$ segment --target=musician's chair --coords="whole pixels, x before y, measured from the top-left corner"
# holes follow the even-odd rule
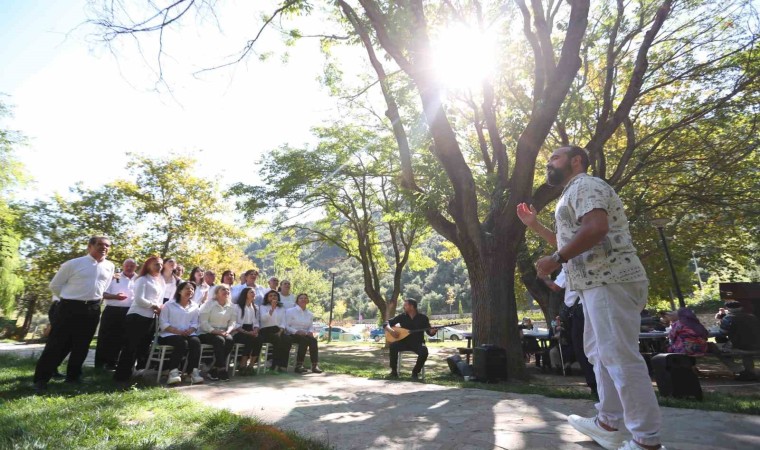
[[[411,351],[407,350],[403,350],[398,352],[398,356],[396,372],[400,374],[401,364],[404,354],[409,354],[413,357],[413,361],[412,366],[416,363],[418,355]],[[419,375],[419,379],[424,381],[425,377],[425,369],[424,364]]]

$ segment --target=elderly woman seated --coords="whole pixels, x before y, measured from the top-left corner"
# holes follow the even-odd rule
[[[704,355],[707,351],[707,343],[708,331],[700,322],[694,313],[687,308],[681,307],[671,318],[671,327],[669,333],[669,341],[668,352],[673,353],[681,353],[694,356],[699,356]]]

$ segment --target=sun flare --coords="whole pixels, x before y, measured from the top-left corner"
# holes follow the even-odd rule
[[[456,24],[443,30],[433,38],[433,58],[435,75],[445,88],[452,90],[460,90],[473,89],[479,87],[485,79],[493,76],[496,65],[495,56],[496,36],[476,29],[463,24]]]

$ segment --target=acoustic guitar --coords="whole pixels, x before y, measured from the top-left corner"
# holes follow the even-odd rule
[[[397,326],[392,329],[400,334],[398,338],[394,337],[388,330],[384,330],[385,334],[386,342],[391,343],[403,340],[411,334],[413,333],[424,332],[430,330],[437,329],[459,325],[461,323],[452,323],[443,325],[420,329],[410,330]]]

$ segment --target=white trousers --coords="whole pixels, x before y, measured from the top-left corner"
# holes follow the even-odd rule
[[[599,401],[596,405],[599,420],[617,429],[623,422],[638,443],[646,445],[660,445],[661,414],[645,362],[639,351],[638,338],[640,327],[640,313],[647,304],[648,281],[607,285],[579,291],[585,316],[584,349],[596,375]]]

